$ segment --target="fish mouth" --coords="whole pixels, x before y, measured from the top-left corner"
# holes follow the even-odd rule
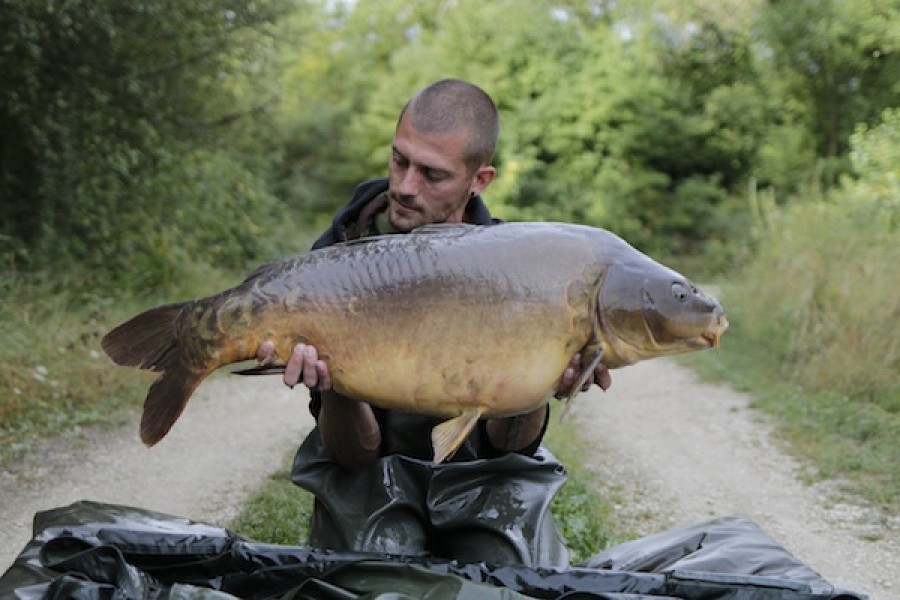
[[[706,343],[708,348],[715,348],[719,346],[721,337],[727,330],[729,325],[725,315],[720,315],[716,323],[714,330],[703,333],[701,337]]]
[[[707,347],[713,348],[718,346],[719,342],[719,336],[717,331],[712,333],[706,333],[701,335],[701,337],[706,343]]]

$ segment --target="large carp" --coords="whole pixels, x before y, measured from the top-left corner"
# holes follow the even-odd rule
[[[167,434],[199,383],[218,367],[254,358],[263,341],[274,340],[278,357],[289,357],[295,343],[314,344],[328,364],[335,391],[384,408],[449,417],[432,431],[436,463],[453,454],[479,418],[509,416],[531,411],[547,403],[572,356],[581,351],[586,373],[600,360],[611,369],[644,359],[714,347],[727,326],[723,308],[681,275],[656,262],[607,230],[563,223],[508,223],[494,226],[452,225],[428,226],[405,235],[390,235],[341,244],[265,264],[237,286],[207,298],[149,309],[112,330],[102,340],[103,349],[116,363],[161,372],[148,391],[141,423],[141,440],[150,447]]]

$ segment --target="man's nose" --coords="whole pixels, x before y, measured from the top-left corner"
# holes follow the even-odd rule
[[[406,168],[403,172],[398,183],[396,191],[399,194],[403,196],[415,196],[418,192],[420,182],[420,178],[415,168]]]

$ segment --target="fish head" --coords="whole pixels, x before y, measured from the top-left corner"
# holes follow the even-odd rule
[[[703,293],[688,279],[676,272],[653,261],[643,261],[638,265],[609,270],[600,289],[597,303],[599,327],[608,348],[604,351],[604,363],[610,367],[622,366],[653,357],[678,354],[715,347],[728,327],[724,309],[718,300]]]

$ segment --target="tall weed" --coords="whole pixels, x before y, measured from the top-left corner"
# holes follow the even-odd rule
[[[762,239],[758,257],[740,276],[741,291],[735,301],[741,304],[741,314],[747,334],[766,344],[781,376],[810,390],[839,390],[850,396],[879,404],[887,411],[900,412],[900,400],[897,396],[900,367],[900,248],[894,233],[870,206],[856,206],[843,201],[817,201],[796,203],[772,216],[771,228]]]

